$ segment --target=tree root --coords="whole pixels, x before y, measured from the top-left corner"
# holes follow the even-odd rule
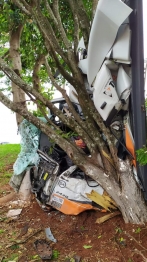
[[[17,193],[13,192],[11,192],[11,193],[1,198],[0,199],[0,205],[4,205],[8,202],[14,199],[17,195]]]

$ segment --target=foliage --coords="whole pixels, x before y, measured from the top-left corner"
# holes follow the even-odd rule
[[[19,245],[15,244],[10,247],[12,251],[13,250],[19,249]]]
[[[146,165],[147,163],[147,147],[142,147],[144,148],[141,148],[137,150],[136,149],[137,160],[141,166]]]
[[[2,262],[17,261],[18,261],[18,259],[19,255],[16,253],[12,254],[9,258],[4,258],[3,257]]]
[[[137,160],[141,166],[143,166],[147,164],[147,147],[145,146],[137,150],[136,151]],[[147,98],[145,101],[145,106],[147,109]]]
[[[25,17],[24,15],[17,6],[12,3],[12,1],[6,1],[2,0],[0,3],[0,22],[1,20],[0,27],[0,44],[2,48],[1,47],[1,52],[3,52],[3,55],[8,49],[8,47],[6,48],[5,46],[7,43],[7,47],[8,46],[9,38],[9,34],[15,27],[19,26],[19,24],[24,22]]]
[[[52,259],[56,259],[54,260],[58,259],[58,258],[60,254],[61,253],[57,250],[53,250],[53,252]]]
[[[121,228],[118,227],[115,229],[116,233],[122,233],[123,232]]]
[[[139,226],[135,231],[135,233],[140,233],[141,232],[141,228]]]

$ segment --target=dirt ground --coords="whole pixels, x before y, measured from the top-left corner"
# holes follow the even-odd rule
[[[52,233],[57,242],[55,243],[48,240],[49,245],[53,252],[52,257],[50,261],[84,262],[142,262],[147,261],[147,225],[140,226],[136,225],[124,224],[122,217],[120,215],[109,220],[101,224],[96,224],[96,219],[106,214],[96,211],[86,211],[77,216],[67,216],[54,209],[44,211],[37,202],[33,194],[32,193],[30,202],[22,208],[21,214],[15,219],[7,218],[6,213],[7,215],[8,210],[20,208],[18,204],[16,205],[11,203],[0,208],[0,262],[7,262],[16,261],[23,262],[44,261],[48,261],[50,260],[41,260],[38,254],[38,250],[35,249],[34,242],[41,239],[46,240],[45,229],[46,228],[50,227]],[[12,191],[7,184],[4,188],[5,195],[6,194]]]

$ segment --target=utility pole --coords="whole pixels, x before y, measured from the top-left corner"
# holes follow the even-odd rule
[[[136,150],[146,145],[146,116],[145,101],[144,78],[144,55],[143,32],[143,4],[142,0],[130,0],[130,6],[133,10],[132,14],[130,16],[130,25],[132,32],[131,54],[132,62],[132,96],[131,94],[132,102],[132,117],[134,133],[135,147]],[[138,175],[142,183],[144,191],[144,195],[146,201],[147,199],[147,165],[142,167],[141,168],[138,164],[137,171]]]

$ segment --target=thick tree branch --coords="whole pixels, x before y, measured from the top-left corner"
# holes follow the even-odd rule
[[[90,32],[90,22],[88,17],[82,0],[76,0],[75,3],[77,7],[78,17],[80,23],[80,27],[82,31],[83,35],[86,48],[88,47],[89,36]]]
[[[57,67],[59,70],[62,76],[63,76],[72,86],[74,82],[73,77],[73,76],[68,73],[63,67],[63,64],[62,66],[58,58],[54,49],[52,48],[47,50],[50,51],[51,54],[57,66]],[[48,48],[47,45],[46,47]]]
[[[94,143],[93,145],[93,141],[90,137],[87,131],[87,127],[86,122],[82,120],[78,114],[76,112],[65,90],[58,85],[54,78],[52,74],[49,66],[48,63],[47,59],[45,59],[45,63],[48,74],[53,84],[62,95],[65,99],[69,107],[69,110],[72,114],[74,118],[83,130],[83,132],[82,137],[85,142],[91,153],[92,154],[96,152],[97,150],[97,145],[96,147]]]
[[[57,108],[49,101],[39,93],[31,87],[28,85],[20,78],[14,73],[12,69],[10,69],[8,65],[0,58],[0,67],[7,76],[18,85],[27,93],[29,92],[31,94],[37,99],[39,100],[46,106],[56,115],[60,118],[63,123],[76,132],[82,137],[83,137],[83,141],[85,138],[85,141],[90,150],[94,151],[92,149],[93,147],[95,151],[95,144],[93,143],[88,143],[87,134],[84,133],[82,128],[78,125],[74,119],[75,118],[68,118]],[[87,128],[88,134],[92,140],[93,141],[97,144],[96,145],[101,153],[102,155],[102,151],[104,148],[104,142],[103,142],[101,137],[93,122],[91,122],[91,120],[87,118],[85,123],[82,124],[85,125],[84,129]],[[84,102],[84,106],[87,106],[89,112],[90,109],[88,105],[88,102],[84,96],[83,98]],[[86,96],[87,98],[87,94],[85,94]],[[116,159],[116,154],[115,157]]]
[[[53,12],[48,2],[48,0],[43,0],[45,1],[45,5],[49,15],[50,15],[51,20],[52,20],[57,27],[58,23],[56,17],[55,17]]]
[[[69,41],[66,34],[62,24],[61,19],[59,12],[59,5],[58,0],[54,0],[53,3],[53,7],[54,13],[56,17],[58,25],[57,23],[57,25],[58,29],[61,34],[61,36],[65,45],[65,46],[67,50],[67,52],[71,51],[72,49],[71,43]]]
[[[76,55],[77,52],[78,45],[79,41],[79,23],[77,9],[75,5],[74,6],[73,1],[69,1],[69,4],[71,8],[73,14],[74,24],[74,51]]]
[[[79,24],[78,17],[75,12],[74,19],[74,51],[76,55],[77,53],[77,52],[79,41]]]
[[[53,29],[47,18],[43,15],[41,11],[39,6],[37,4],[36,8],[33,8],[32,10],[32,14],[35,19],[36,20],[41,31],[41,32],[45,38],[49,43],[50,46],[54,49],[55,49],[58,54],[62,57],[64,61],[68,64],[69,62],[66,55],[65,54],[61,48],[59,44],[58,39],[57,39]]]
[[[92,140],[95,139],[94,141],[96,141],[96,145],[98,146],[99,150],[102,150],[102,141],[101,137],[96,129],[95,124],[94,126],[93,111],[92,109],[96,110],[95,109],[95,108],[85,89],[84,83],[80,72],[79,70],[79,74],[74,76],[74,77],[69,76],[69,79],[68,77],[68,73],[64,70],[56,56],[53,49],[53,52],[52,52],[56,61],[57,66],[59,69],[59,70],[64,77],[66,79],[74,86],[78,94],[78,96],[79,102],[82,108],[84,115],[86,119],[86,129],[88,125],[89,130],[93,130],[92,135],[89,131]],[[103,128],[105,127],[103,123],[102,122]],[[78,79],[80,73],[80,80]],[[79,82],[79,83],[76,82],[80,81]],[[80,89],[79,87],[80,85]]]
[[[51,46],[51,49],[54,50],[54,56],[58,57],[57,56],[56,54],[58,53],[69,67],[74,74],[78,74],[77,60],[71,45],[69,41],[68,40],[61,22],[61,19],[58,12],[57,2],[55,2],[56,5],[55,12],[57,16],[57,20],[60,33],[66,48],[65,52],[60,46],[59,44],[59,40],[57,38],[51,25],[48,20],[42,13],[39,5],[37,5],[35,9],[32,9],[32,13],[36,20],[40,29],[44,36],[46,40],[49,44],[49,50]]]
[[[86,115],[86,122],[82,123],[80,119],[80,122],[74,114],[73,114],[75,118],[80,125],[85,131],[92,141],[94,141],[96,146],[98,147],[103,159],[103,155],[102,153],[105,146],[104,142],[103,142],[101,137],[99,133],[94,124],[93,119],[93,110],[95,111],[95,115],[97,115],[97,119],[95,120],[100,120],[100,126],[102,126],[103,131],[107,130],[100,116],[96,111],[95,107],[94,107],[93,103],[89,97],[84,87],[83,91],[82,89],[82,85],[79,91],[79,85],[78,88],[76,90],[79,94],[80,102],[80,106],[81,104],[85,117]],[[48,69],[48,73],[53,83],[56,87],[62,94],[65,98],[64,90],[61,89],[57,84],[51,73],[51,71],[48,65],[47,61],[46,60],[46,65]],[[86,141],[85,141],[88,145],[89,149],[91,150],[92,147],[90,147],[86,138]],[[74,81],[71,77],[72,83],[74,86],[75,84],[75,79]],[[62,66],[61,68],[63,77],[64,75],[65,77]],[[61,65],[57,64],[57,65],[59,69]],[[115,153],[115,162],[116,160],[116,151]],[[114,151],[112,150],[113,155],[114,155]],[[89,131],[92,130],[92,133]],[[92,142],[91,145],[94,145]],[[66,102],[69,104],[68,102],[69,100]],[[65,74],[67,74],[66,71]],[[88,134],[87,131],[87,129],[88,130]],[[87,114],[88,111],[88,116]],[[84,133],[83,136],[84,138]],[[109,140],[110,142],[110,137]]]
[[[36,126],[46,134],[54,141],[61,146],[62,149],[66,151],[67,148],[73,145],[69,142],[65,139],[60,136],[58,132],[54,132],[56,131],[50,126],[45,123],[36,117],[31,113],[27,110],[19,103],[14,103],[9,99],[0,91],[0,102],[1,102],[7,107],[13,111],[20,114],[21,115],[30,122],[34,124]]]
[[[15,24],[14,23],[15,27],[9,32],[10,38],[9,42],[10,44],[9,55],[12,65],[13,70],[18,74],[16,75],[20,75],[22,70],[21,59],[19,51],[20,47],[20,41],[22,33],[23,28],[23,24],[19,24],[18,26]],[[12,82],[11,85],[12,86],[13,100],[15,102],[20,102],[24,104],[24,107],[26,107],[25,98],[25,94],[16,84]],[[22,118],[19,114],[16,114],[16,117],[17,125],[21,124]]]
[[[40,79],[38,75],[40,69],[42,64],[45,62],[45,56],[44,54],[40,54],[40,56],[39,54],[36,60],[36,62],[33,69],[33,88],[37,90],[38,92],[40,88]]]
[[[13,3],[17,6],[18,6],[18,9],[19,7],[21,11],[27,15],[30,16],[31,14],[29,5],[26,5],[28,4],[24,1],[21,1],[21,2],[18,0],[12,0]]]
[[[40,109],[41,112],[44,117],[50,125],[51,126],[55,129],[53,130],[56,130],[61,131],[61,130],[58,126],[53,123],[53,120],[52,122],[50,118],[49,118],[44,110],[38,101],[32,97],[28,92],[27,94],[30,98],[30,100],[36,104],[38,109]]]
[[[35,7],[32,8],[30,3],[30,6],[23,0],[20,1],[24,4],[25,4],[26,8],[30,8],[29,12],[30,11],[32,16],[37,22],[41,32],[43,35],[46,41],[46,45],[48,52],[51,48],[54,54],[54,58],[56,62],[58,60],[57,55],[58,53],[61,57],[69,67],[71,71],[75,76],[76,77],[81,75],[77,66],[77,59],[70,43],[68,40],[61,22],[61,20],[58,9],[57,0],[55,3],[56,9],[55,7],[55,12],[58,18],[54,18],[54,22],[56,20],[59,26],[59,30],[61,33],[59,39],[61,36],[64,41],[66,48],[65,52],[63,49],[62,49],[56,36],[54,30],[51,25],[51,24],[48,20],[48,18],[43,15],[40,6],[37,2],[38,1],[34,1],[33,5],[36,4]],[[69,83],[70,75],[64,72],[64,74],[68,77],[65,77]],[[51,17],[53,17],[53,13],[49,7],[48,10],[50,13]]]
[[[73,161],[76,164],[82,167],[88,164],[88,160],[84,152],[78,148],[77,148],[75,144],[72,143],[66,139],[62,137],[62,133],[60,134],[54,130],[51,126],[45,123],[36,117],[31,113],[27,110],[19,103],[14,103],[8,98],[0,91],[0,102],[1,102],[7,107],[15,112],[19,112],[23,117],[36,126],[43,132],[46,134],[62,148],[69,156]],[[86,173],[90,176],[91,176],[98,181],[109,180],[109,174],[107,177],[104,172],[104,170],[99,168],[99,172],[95,178],[93,174],[89,168]],[[112,181],[112,176],[111,179]]]
[[[9,53],[9,50],[5,52],[2,57],[3,59],[8,57]]]
[[[22,1],[22,3],[26,9],[27,10],[31,13],[31,9],[33,6],[33,1],[31,1],[31,6],[24,0],[20,0],[21,3]]]
[[[78,125],[74,118],[69,118],[65,116],[62,112],[47,99],[40,94],[40,93],[35,90],[30,86],[25,83],[5,62],[0,58],[0,68],[11,80],[12,81],[19,86],[22,90],[26,92],[26,94],[30,93],[31,94],[37,99],[40,101],[47,107],[56,115],[58,116],[63,123],[76,132],[79,136],[83,137],[83,140],[88,143],[87,136],[84,132],[82,128]],[[88,144],[90,148],[91,150],[92,148],[93,143],[90,147],[90,143]]]

